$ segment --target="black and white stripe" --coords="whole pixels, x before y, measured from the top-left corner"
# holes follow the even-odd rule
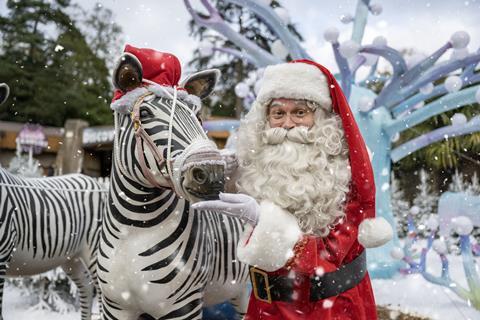
[[[78,174],[47,178],[24,178],[10,174],[4,169],[0,167],[0,306],[3,293],[4,278],[10,276],[14,277],[25,276],[41,273],[60,266],[75,283],[80,291],[81,315],[83,320],[90,319],[96,273],[96,250],[98,246],[102,216],[105,210],[104,193],[99,184],[92,178]]]
[[[248,297],[245,289],[248,276],[248,267],[236,260],[236,246],[243,227],[239,220],[211,212],[192,212],[188,200],[178,197],[173,190],[153,188],[142,174],[137,157],[134,132],[129,115],[115,113],[116,134],[107,215],[104,223],[100,242],[98,272],[102,295],[103,319],[148,319],[201,319],[203,305],[218,303],[230,299],[236,299],[240,314],[245,312]],[[141,124],[166,158],[167,152],[168,130],[172,100],[160,97],[148,97],[141,105]],[[196,139],[205,139],[205,133],[192,111],[177,106],[173,120],[171,151],[174,158]],[[146,146],[145,159],[148,167],[154,172],[169,170],[159,167]],[[160,185],[168,185],[159,174],[158,179]]]

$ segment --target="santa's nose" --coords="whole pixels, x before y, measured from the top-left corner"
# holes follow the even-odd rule
[[[287,129],[291,129],[295,127],[296,125],[297,124],[293,121],[292,120],[290,116],[287,116],[285,120],[283,124],[282,123],[282,128]]]

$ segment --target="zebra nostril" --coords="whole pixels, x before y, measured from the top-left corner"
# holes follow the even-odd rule
[[[208,174],[205,169],[201,168],[193,168],[192,173],[193,178],[195,182],[201,185],[205,184],[207,182],[208,178]]]

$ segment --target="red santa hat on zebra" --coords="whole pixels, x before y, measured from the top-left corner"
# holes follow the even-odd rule
[[[182,71],[180,62],[175,55],[148,48],[138,48],[127,44],[122,55],[114,68],[112,80],[115,88],[114,96],[111,105],[112,110],[122,113],[127,113],[132,110],[133,105],[138,98],[149,91],[158,96],[164,96],[168,97],[172,94],[175,87],[178,89],[178,98],[194,105],[199,109],[201,104],[201,100],[210,94],[220,75],[219,70],[206,70],[193,74],[184,80],[180,82]]]
[[[350,199],[355,198],[363,207],[369,209],[359,213],[363,217],[351,216],[348,212],[348,199],[347,203],[347,219],[360,221],[358,239],[364,247],[378,247],[391,240],[393,233],[391,225],[382,217],[375,218],[375,187],[372,167],[367,149],[348,102],[335,78],[327,68],[310,60],[296,60],[289,63],[274,65],[266,68],[261,82],[261,87],[256,100],[264,109],[272,99],[277,98],[299,99],[313,101],[326,110],[331,110],[340,116],[348,147],[352,181],[349,195]]]

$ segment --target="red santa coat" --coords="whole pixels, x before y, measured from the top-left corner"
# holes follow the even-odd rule
[[[238,256],[241,261],[265,271],[270,276],[281,275],[288,276],[290,272],[309,278],[318,275],[318,270],[325,273],[334,271],[358,257],[365,249],[357,240],[359,225],[366,219],[375,218],[375,185],[369,156],[364,142],[349,106],[336,80],[326,68],[309,60],[300,60],[292,62],[309,64],[320,69],[327,79],[333,110],[340,116],[349,150],[349,157],[352,175],[352,181],[345,208],[346,215],[343,223],[339,224],[324,238],[302,234],[294,217],[283,209],[268,201],[261,202],[259,222],[255,228],[248,227],[238,245]],[[270,303],[257,299],[252,292],[246,317],[247,320],[281,320],[306,319],[339,320],[347,319],[360,320],[373,320],[377,319],[374,297],[369,277],[367,273],[358,285],[336,296],[321,300],[310,302],[310,281],[300,281],[293,288],[294,302],[273,301]],[[299,243],[303,243],[303,248],[299,248]]]

